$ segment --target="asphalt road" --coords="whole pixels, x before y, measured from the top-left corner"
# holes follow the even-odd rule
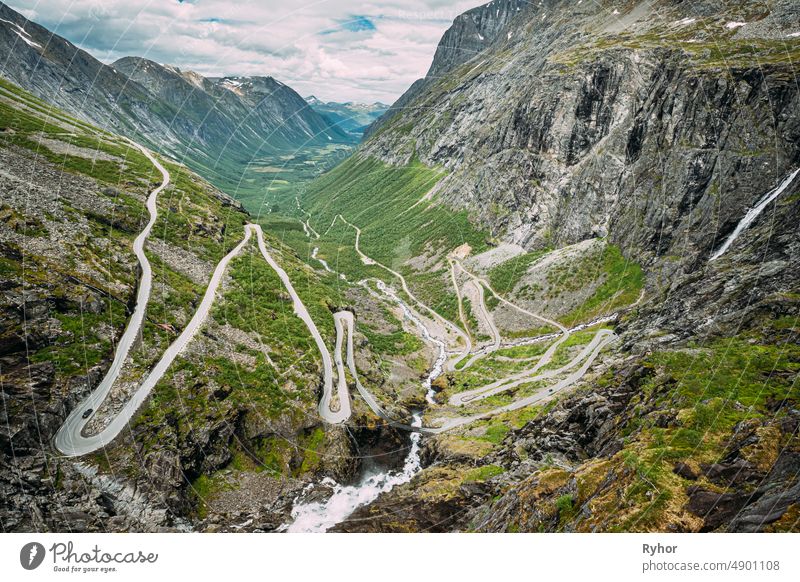
[[[346,383],[342,381],[343,373],[339,374],[340,379],[337,392],[338,406],[333,407],[333,367],[330,354],[319,331],[304,304],[294,288],[288,275],[272,257],[266,248],[261,227],[256,225],[249,225],[255,230],[258,240],[258,245],[263,257],[278,275],[293,301],[295,314],[305,323],[315,342],[320,353],[323,363],[323,395],[318,406],[320,416],[327,422],[333,424],[342,423],[351,416],[351,405]],[[340,341],[339,336],[336,343]]]
[[[200,305],[190,321],[181,333],[166,350],[157,364],[147,375],[137,390],[121,410],[101,432],[86,437],[82,431],[91,418],[83,419],[82,414],[88,408],[98,409],[107,396],[110,386],[102,393],[96,390],[71,413],[56,435],[54,444],[59,451],[66,456],[72,457],[88,454],[108,445],[124,430],[157,383],[161,379],[177,356],[181,353],[205,322],[228,263],[240,252],[251,236],[251,229],[247,228],[243,240],[218,263]]]
[[[66,454],[83,449],[78,444],[81,429],[91,420],[91,415],[85,419],[81,417],[87,409],[97,410],[112,388],[141,329],[152,286],[152,271],[151,266],[144,252],[144,245],[158,216],[157,207],[157,196],[170,184],[170,174],[152,155],[149,151],[137,144],[131,144],[144,154],[162,174],[162,183],[149,194],[146,205],[150,218],[147,224],[134,241],[133,250],[141,269],[142,274],[139,283],[135,307],[127,326],[116,347],[113,361],[106,374],[94,391],[72,412],[56,435],[54,443],[57,449]]]
[[[350,311],[335,313],[336,342],[333,360],[309,312],[294,288],[288,275],[268,252],[260,225],[245,225],[244,239],[216,265],[200,305],[186,327],[167,349],[130,399],[105,428],[94,435],[85,435],[83,431],[95,413],[83,417],[86,410],[97,411],[108,396],[141,329],[152,286],[152,270],[144,252],[144,244],[157,218],[157,196],[170,182],[169,172],[144,148],[136,145],[163,175],[162,183],[149,194],[147,202],[150,220],[134,242],[133,249],[142,271],[134,312],[118,345],[112,364],[100,384],[67,418],[55,436],[54,445],[65,456],[73,457],[88,454],[110,444],[125,428],[176,358],[186,347],[206,321],[229,262],[239,254],[255,232],[261,254],[278,276],[292,299],[294,312],[306,325],[319,350],[323,365],[323,395],[317,407],[321,418],[330,424],[339,424],[350,418],[352,412],[350,396],[342,353],[345,329],[347,333],[346,364],[358,392],[375,414],[396,427],[423,433],[438,433],[507,411],[523,407],[546,399],[582,378],[601,350],[617,337],[608,330],[600,330],[589,344],[570,362],[559,369],[536,373],[550,362],[555,352],[571,332],[559,324],[523,309],[499,296],[486,281],[470,273],[457,261],[458,266],[473,279],[480,291],[482,305],[484,286],[501,301],[524,313],[559,328],[561,336],[530,369],[467,392],[453,395],[450,405],[461,406],[522,384],[556,377],[584,362],[581,367],[556,383],[500,408],[470,416],[433,419],[437,426],[426,427],[400,422],[390,416],[360,381],[355,364],[353,341],[355,318]],[[360,229],[339,216],[341,220],[356,230],[356,250],[365,264],[380,266],[398,278],[408,297],[464,340],[468,350],[461,352],[458,361],[471,353],[471,341],[467,334],[420,301],[411,293],[402,275],[365,255],[359,250]],[[427,380],[429,392],[431,380],[443,371],[447,351],[443,350]],[[419,318],[413,318],[427,339],[434,339]],[[333,365],[337,370],[337,390],[335,400],[333,390]],[[494,348],[498,345],[499,334],[492,324],[495,337]],[[485,305],[480,306],[491,323]]]

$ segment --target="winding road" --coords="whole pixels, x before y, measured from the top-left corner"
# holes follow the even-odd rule
[[[478,302],[477,302],[480,313],[492,335],[492,342],[491,344],[473,352],[472,356],[461,368],[462,371],[468,368],[481,358],[497,350],[501,347],[502,339],[494,320],[487,308],[485,302],[485,295],[483,285],[479,279],[475,278],[466,271],[462,271],[472,278],[465,286],[471,284],[477,295]],[[451,260],[451,274],[455,285],[455,275],[454,268],[457,263],[461,269],[460,264]],[[461,304],[460,295],[459,296],[459,305]]]
[[[134,241],[133,248],[142,272],[134,311],[117,346],[112,363],[101,382],[68,416],[54,438],[54,447],[68,458],[85,455],[109,445],[126,427],[159,381],[205,323],[228,265],[245,247],[255,233],[260,254],[276,273],[292,299],[294,314],[304,322],[314,340],[322,360],[323,393],[318,406],[319,415],[326,423],[339,424],[349,419],[352,413],[351,398],[347,383],[348,370],[359,394],[375,414],[393,426],[415,432],[434,434],[541,401],[580,380],[604,347],[617,338],[613,332],[601,328],[588,345],[565,366],[536,374],[548,365],[559,346],[569,337],[571,331],[560,324],[519,307],[498,295],[485,280],[467,271],[457,259],[452,259],[451,270],[454,285],[458,288],[454,270],[454,264],[468,275],[479,292],[480,308],[493,333],[493,344],[481,354],[474,354],[469,363],[496,350],[500,345],[500,335],[485,306],[483,292],[485,287],[500,301],[528,315],[558,328],[561,335],[531,368],[476,389],[454,395],[449,401],[452,406],[461,406],[525,384],[554,378],[583,363],[579,368],[554,384],[502,407],[470,416],[433,418],[434,426],[423,426],[417,421],[406,423],[393,418],[360,382],[355,362],[353,340],[355,317],[349,310],[333,314],[336,332],[334,358],[330,353],[314,321],[285,271],[274,259],[267,248],[261,227],[254,224],[245,225],[243,238],[216,266],[200,304],[188,324],[167,349],[123,407],[100,432],[89,435],[85,434],[86,427],[107,398],[117,379],[133,345],[142,328],[152,287],[152,269],[144,251],[144,245],[158,217],[157,197],[170,183],[170,174],[146,148],[133,143],[162,174],[162,183],[149,194],[146,205],[150,216],[148,223]],[[439,347],[439,355],[425,381],[426,399],[435,405],[431,383],[447,367],[451,369],[472,352],[472,341],[467,333],[416,298],[401,274],[369,257],[359,249],[361,230],[338,214],[339,219],[356,231],[355,249],[364,264],[379,266],[397,278],[409,299],[464,342],[465,348],[456,352],[456,359],[448,362],[446,344],[432,335],[419,316],[384,283],[378,280],[377,288],[403,309],[407,317],[417,325],[423,338]],[[319,238],[306,219],[307,236]],[[334,366],[338,380],[335,396],[333,390]],[[324,262],[320,261],[327,270],[334,272]],[[341,357],[344,348],[346,361]]]
[[[501,347],[500,335],[485,306],[483,288],[488,289],[498,300],[527,315],[559,329],[559,333],[532,339],[557,338],[531,368],[472,390],[453,395],[448,402],[453,406],[463,406],[515,388],[521,385],[555,378],[582,364],[579,368],[554,384],[542,387],[533,394],[504,406],[470,416],[456,417],[440,417],[430,420],[436,426],[423,426],[399,421],[388,414],[360,382],[353,355],[353,336],[356,320],[350,311],[342,311],[334,314],[337,335],[334,358],[337,366],[340,394],[347,390],[341,353],[346,327],[347,339],[347,365],[357,390],[373,412],[393,426],[410,431],[435,434],[499,414],[527,406],[547,399],[581,379],[602,350],[617,339],[617,335],[607,329],[600,329],[591,340],[570,362],[558,368],[537,373],[551,362],[555,353],[573,332],[604,321],[613,320],[611,316],[569,329],[557,322],[526,310],[500,296],[487,281],[471,273],[456,258],[450,258],[452,283],[458,289],[453,266],[458,266],[479,290],[480,306],[493,334],[493,344],[481,353],[474,354],[467,365]],[[470,350],[461,353],[456,363],[472,352],[472,344],[468,335],[415,297],[401,274],[369,257],[359,249],[361,230],[338,214],[328,229],[339,219],[356,231],[355,249],[364,264],[379,266],[399,279],[407,296],[466,341]],[[377,280],[378,289],[402,307],[407,317],[420,327],[424,338],[429,341],[433,340],[441,345],[441,354],[427,380],[428,402],[434,404],[430,382],[443,371],[446,354],[444,343],[434,338],[419,318],[384,282]],[[370,292],[366,281],[361,281]]]
[[[387,271],[400,281],[402,289],[411,300],[419,307],[431,315],[433,319],[452,331],[459,338],[464,342],[465,347],[457,353],[457,358],[448,362],[448,369],[454,369],[455,365],[464,358],[468,356],[472,348],[472,344],[468,335],[457,326],[442,316],[437,312],[421,301],[411,292],[403,275],[387,266],[371,258],[361,251],[360,246],[361,229],[348,221],[340,214],[336,217],[355,230],[356,235],[354,248],[364,264],[377,266]]]
[[[288,275],[272,257],[266,248],[261,227],[257,225],[247,225],[257,233],[258,245],[263,257],[278,275],[292,300],[295,314],[305,323],[315,342],[320,353],[323,363],[323,395],[319,403],[318,408],[321,417],[327,422],[334,424],[343,422],[349,418],[351,414],[350,398],[346,383],[342,382],[343,375],[341,375],[337,393],[338,399],[338,406],[332,406],[333,396],[333,368],[330,354],[319,331],[304,304],[294,288]]]
[[[318,407],[320,416],[327,422],[333,424],[344,422],[351,414],[349,392],[341,375],[337,394],[339,406],[332,406],[333,386],[332,361],[321,335],[307,309],[295,290],[287,274],[268,252],[260,225],[246,224],[243,240],[217,264],[199,307],[186,327],[166,350],[158,362],[123,408],[102,431],[92,435],[85,435],[84,430],[94,413],[84,418],[84,411],[90,409],[97,410],[105,400],[117,377],[132,343],[141,328],[152,279],[151,275],[141,282],[140,290],[144,287],[144,293],[140,293],[137,311],[141,310],[141,316],[137,318],[132,317],[122,339],[128,339],[124,352],[118,349],[113,364],[101,383],[68,417],[55,436],[54,445],[64,455],[70,457],[88,454],[110,444],[124,429],[176,358],[186,347],[205,323],[216,296],[217,291],[230,261],[240,253],[255,233],[260,252],[282,281],[293,302],[294,312],[307,326],[320,352],[323,364],[323,394]],[[143,244],[144,240],[141,234],[137,239]],[[149,272],[149,263],[143,262],[143,269],[146,264]],[[149,226],[143,233],[149,232]]]
[[[151,191],[146,201],[146,207],[150,216],[149,221],[133,242],[133,251],[140,265],[141,273],[135,307],[127,326],[116,347],[113,360],[106,374],[97,387],[70,415],[56,435],[54,445],[63,453],[83,454],[84,447],[79,446],[79,436],[83,426],[91,420],[91,415],[84,419],[81,417],[88,408],[96,410],[105,399],[116,381],[133,344],[138,336],[143,324],[152,286],[152,268],[144,252],[144,244],[158,217],[157,204],[158,195],[170,184],[170,174],[152,155],[147,149],[132,142],[133,146],[140,150],[159,171],[162,176],[162,182],[158,187]]]
[[[170,174],[146,148],[133,143],[162,174],[162,183],[149,194],[146,205],[150,215],[148,223],[134,241],[133,248],[142,272],[139,284],[135,309],[117,346],[111,366],[100,383],[68,416],[54,437],[54,447],[65,456],[72,457],[88,454],[108,445],[123,431],[178,355],[183,351],[206,321],[229,262],[239,254],[255,232],[262,256],[278,275],[292,299],[295,313],[307,326],[320,352],[323,364],[323,396],[319,404],[319,413],[325,421],[333,424],[343,422],[351,416],[349,393],[345,383],[339,381],[338,406],[333,406],[332,367],[330,355],[315,324],[284,270],[274,260],[266,248],[261,227],[253,224],[246,224],[243,240],[217,264],[201,302],[190,321],[181,333],[165,351],[158,363],[148,373],[138,388],[124,406],[100,432],[90,435],[85,435],[85,428],[105,401],[114,385],[134,343],[141,332],[152,287],[152,269],[144,251],[144,245],[158,217],[157,197],[170,183]]]

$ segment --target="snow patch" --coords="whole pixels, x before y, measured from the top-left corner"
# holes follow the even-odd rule
[[[746,25],[748,23],[744,22],[733,21],[731,22],[726,23],[725,27],[728,29],[732,30]]]
[[[674,25],[683,26],[689,25],[695,23],[697,19],[688,17],[677,21],[673,22]]]
[[[17,31],[15,31],[18,36],[26,43],[30,46],[32,47],[41,49],[42,47],[41,45],[33,41],[29,38],[28,38],[21,33]]]
[[[787,35],[787,37],[792,38],[800,37],[800,32],[795,32]]]
[[[17,24],[11,21],[4,19],[0,18],[0,21],[10,24],[16,30],[13,30],[25,43],[32,47],[41,49],[43,47],[41,45],[33,41],[30,35],[24,28]]]

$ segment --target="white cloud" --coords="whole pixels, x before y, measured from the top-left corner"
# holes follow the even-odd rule
[[[457,15],[478,4],[481,0],[391,0],[367,2],[351,0],[301,0],[290,5],[284,0],[199,0],[195,1],[163,0],[11,0],[10,6],[107,62],[129,55],[142,56],[210,76],[233,75],[271,75],[285,82],[304,95],[313,93],[324,100],[393,101],[415,80],[425,74],[441,36]]]

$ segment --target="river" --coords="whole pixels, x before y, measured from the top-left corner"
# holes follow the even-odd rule
[[[326,501],[302,501],[317,485],[312,483],[299,495],[291,512],[292,522],[284,526],[279,530],[294,533],[324,532],[347,519],[356,509],[374,502],[381,494],[391,491],[394,487],[407,483],[422,469],[420,454],[422,438],[420,432],[410,432],[410,447],[401,469],[367,469],[355,485],[343,485],[327,477],[319,484],[331,488],[332,494]],[[420,319],[413,312],[391,289],[380,281],[377,286],[382,292],[403,309],[404,315],[418,327],[424,338],[438,347],[438,355],[429,373],[423,382],[427,402],[433,402],[434,391],[431,384],[443,371],[447,355],[445,343],[432,337]],[[416,412],[412,418],[412,426],[421,426],[422,412]]]

